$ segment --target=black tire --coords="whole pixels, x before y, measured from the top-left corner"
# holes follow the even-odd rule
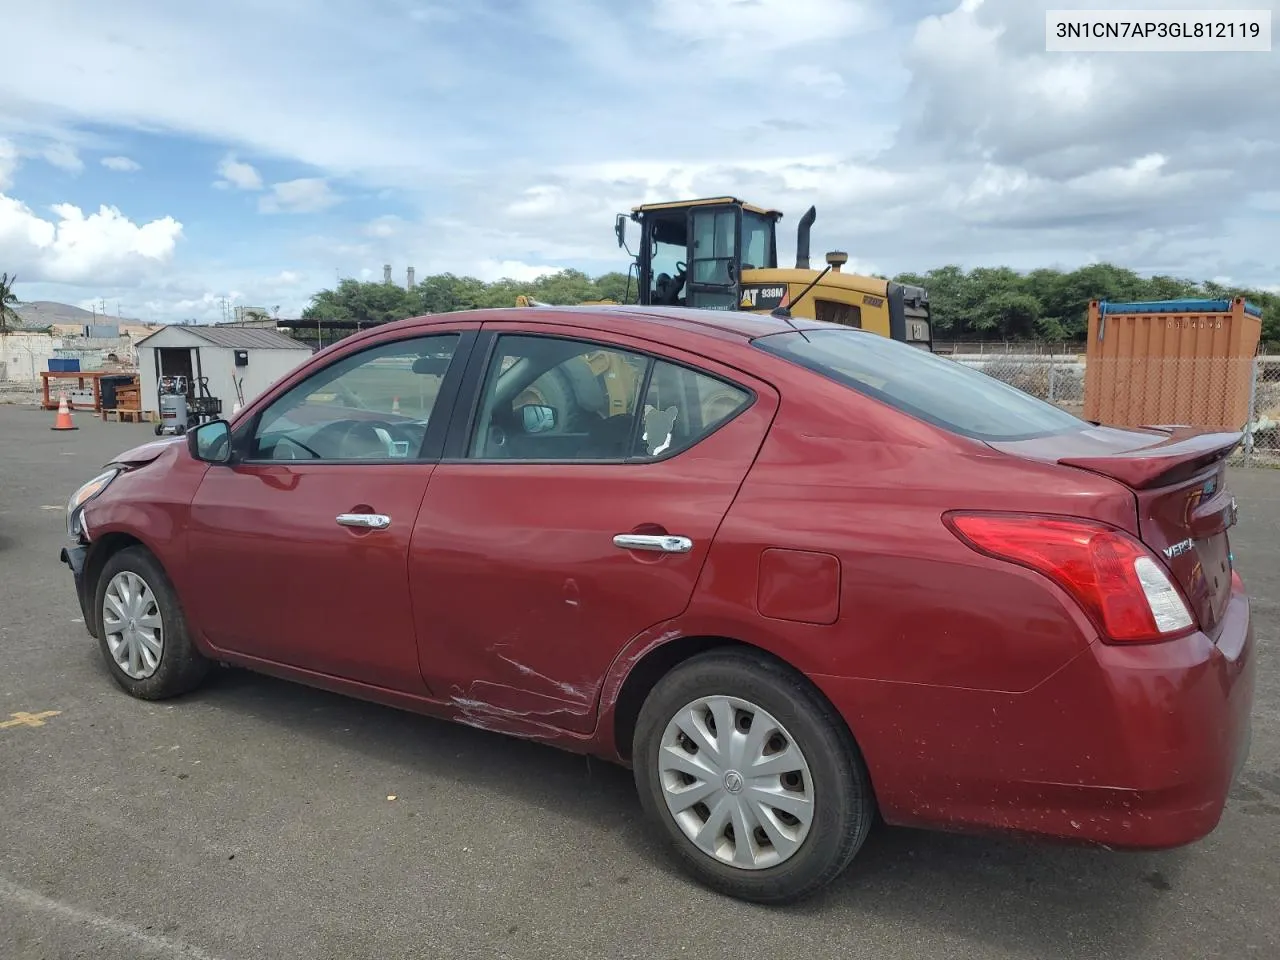
[[[109,557],[102,569],[94,589],[94,613],[97,623],[100,649],[112,678],[130,695],[144,700],[159,700],[181,695],[200,685],[213,665],[197,649],[191,639],[185,616],[173,585],[160,564],[146,548],[136,545],[121,550]],[[116,662],[112,654],[104,619],[104,607],[107,590],[113,578],[123,572],[130,572],[143,580],[154,597],[162,625],[162,639],[159,663],[151,674],[143,678],[130,677]]]
[[[875,819],[876,806],[868,772],[848,729],[829,703],[794,671],[764,655],[748,650],[712,650],[679,664],[654,686],[640,710],[632,745],[633,773],[643,809],[673,850],[679,863],[691,876],[716,892],[751,902],[777,904],[799,901],[819,891],[845,871],[863,844]],[[786,729],[806,760],[813,783],[813,816],[809,831],[795,853],[778,864],[758,869],[735,867],[704,853],[686,836],[667,807],[657,766],[662,736],[670,719],[692,700],[717,694],[740,698],[768,712]]]

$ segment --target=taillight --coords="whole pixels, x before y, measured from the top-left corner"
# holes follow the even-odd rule
[[[1245,587],[1241,578],[1237,570],[1233,568],[1231,574],[1231,585],[1234,593],[1245,593]]]
[[[1089,520],[1019,514],[973,513],[954,512],[944,515],[944,521],[967,545],[990,556],[1023,565],[1050,578],[1072,596],[1093,620],[1105,639],[1118,642],[1148,642],[1169,639],[1189,633],[1195,623],[1186,602],[1158,559],[1139,541],[1120,530]]]

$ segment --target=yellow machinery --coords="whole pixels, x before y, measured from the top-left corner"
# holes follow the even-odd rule
[[[924,289],[883,279],[842,272],[848,254],[836,250],[826,254],[827,269],[818,272],[809,266],[809,238],[817,210],[811,206],[799,222],[795,268],[778,267],[776,228],[781,212],[751,205],[731,196],[684,201],[644,204],[633,208],[629,218],[641,226],[640,248],[633,261],[638,275],[638,303],[645,305],[664,305],[768,313],[786,310],[791,315],[858,327],[932,351],[932,336],[928,298]],[[626,248],[626,214],[617,214],[615,229],[619,247]]]
[[[792,269],[778,267],[776,225],[783,214],[726,197],[648,204],[634,207],[629,218],[641,225],[640,253],[634,254],[632,268],[638,276],[638,302],[643,305],[743,311],[834,322],[857,327],[931,351],[933,338],[926,290],[884,279],[842,272],[848,256],[839,250],[826,253],[826,269],[819,271],[809,267],[809,239],[817,211],[810,206],[798,226],[796,264]],[[547,404],[561,411],[571,409],[573,396],[597,394],[600,417],[624,413],[633,402],[664,407],[668,401],[661,390],[638,399],[639,375],[617,353],[601,350],[546,373],[523,390],[516,404]],[[731,394],[700,397],[702,422],[713,422],[735,403]],[[615,230],[619,246],[630,251],[626,243],[626,214],[617,214]],[[516,297],[518,307],[551,307],[525,294]],[[612,304],[613,300],[594,300],[587,303]]]

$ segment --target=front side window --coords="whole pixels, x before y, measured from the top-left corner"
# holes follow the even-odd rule
[[[1087,423],[1051,404],[964,365],[878,335],[849,330],[807,330],[803,334],[790,332],[756,338],[754,345],[894,407],[910,415],[963,436],[986,441],[1012,441],[1069,432],[1087,427]]]
[[[254,428],[249,459],[350,461],[371,460],[418,460],[436,398],[459,341],[458,333],[433,335],[392,342],[354,353],[310,376],[276,399],[263,413]]]
[[[578,340],[554,337],[501,335],[491,358],[468,451],[469,458],[489,460],[634,462],[664,458],[689,448],[750,402],[749,392],[698,371],[631,351]]]

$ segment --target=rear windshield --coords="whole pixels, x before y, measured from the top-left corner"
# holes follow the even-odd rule
[[[851,330],[811,330],[764,336],[753,341],[754,345],[888,404],[908,414],[961,435],[985,441],[1004,441],[1026,439],[1078,430],[1088,425],[1082,420],[1053,405],[958,362],[938,357],[927,351],[877,335]]]

